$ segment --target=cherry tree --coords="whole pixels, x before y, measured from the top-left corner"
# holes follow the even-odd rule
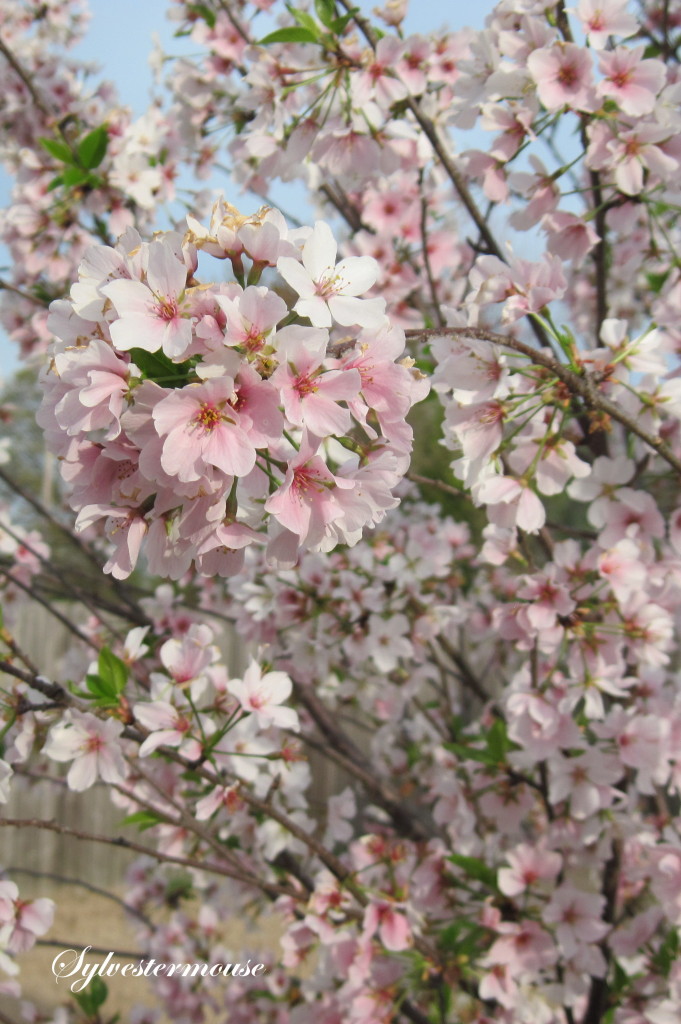
[[[681,278],[679,222],[681,4],[583,0],[575,7],[500,0],[481,29],[408,34],[402,0],[370,13],[343,0],[293,7],[274,0],[171,0],[168,13],[196,55],[160,58],[159,98],[138,121],[67,52],[87,18],[80,0],[1,2],[2,159],[15,184],[0,229],[13,264],[3,286],[2,323],[40,379],[39,423],[63,481],[59,507],[49,507],[17,482],[11,442],[0,451],[8,497],[2,516],[4,721],[0,800],[27,771],[61,779],[87,803],[97,783],[144,836],[121,840],[52,822],[2,818],[2,826],[73,832],[84,841],[122,843],[140,855],[125,881],[144,960],[202,964],[196,973],[151,972],[159,1009],[182,1023],[217,1013],[241,1024],[505,1022],[519,1024],[674,1024],[681,1010],[681,830],[681,726],[676,631],[681,613]],[[0,882],[2,991],[20,994],[20,954],[50,928],[50,900],[24,901],[12,879]],[[74,635],[69,660],[46,674],[15,639],[17,609],[30,599],[43,601]],[[219,928],[226,914],[284,921],[276,950],[230,950]],[[101,1020],[105,984],[48,1014],[24,1003],[17,1021]],[[341,781],[320,811],[310,788],[329,765]],[[219,648],[225,629],[243,641],[247,667],[232,665]],[[286,207],[291,183],[306,190],[308,214],[299,221]],[[176,184],[182,175],[197,186],[181,205]],[[229,168],[218,196],[203,183]],[[66,605],[45,585],[58,578]]]

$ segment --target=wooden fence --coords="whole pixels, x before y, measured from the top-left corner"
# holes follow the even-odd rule
[[[13,867],[51,875],[66,875],[104,888],[119,887],[127,866],[135,856],[126,851],[109,845],[93,843],[38,829],[0,829],[0,869],[4,868],[11,876]],[[0,808],[0,813],[10,818],[53,820],[74,829],[106,835],[121,834],[135,839],[135,828],[120,829],[119,824],[126,814],[111,803],[105,786],[101,784],[101,799],[93,799],[93,793],[78,794],[70,791],[62,780],[24,778],[18,774],[13,781],[10,801]],[[69,648],[72,634],[40,605],[25,605],[13,635],[47,678],[61,678],[60,665]],[[314,782],[309,796],[311,806],[322,816],[329,795],[342,789],[347,780],[333,767],[312,752],[310,759]],[[221,622],[222,632],[217,639],[231,670],[236,674],[246,666],[248,652],[228,625]],[[50,763],[50,776],[57,776],[60,766]]]

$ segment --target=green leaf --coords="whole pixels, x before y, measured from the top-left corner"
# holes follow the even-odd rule
[[[165,386],[174,387],[183,387],[188,381],[188,375],[194,365],[189,361],[181,363],[173,363],[161,350],[152,353],[140,348],[132,348],[129,353],[137,367],[141,370],[145,377]]]
[[[77,149],[78,159],[82,167],[90,170],[99,166],[104,158],[107,148],[109,140],[108,132],[104,126],[100,126],[87,134],[79,143]]]
[[[126,685],[128,676],[128,670],[123,661],[116,656],[109,648],[105,646],[101,649],[98,660],[98,665],[99,675],[104,683],[109,684],[112,688],[116,696],[123,691]]]
[[[336,13],[335,4],[335,0],[314,0],[314,4],[315,10],[320,21],[324,26],[330,29],[332,28]]]
[[[319,35],[314,33],[307,29],[299,26],[292,26],[274,31],[259,41],[259,45],[269,45],[275,43],[319,43]]]
[[[188,874],[181,873],[171,877],[167,882],[165,896],[166,900],[171,901],[176,901],[182,898],[187,898],[192,894],[193,888],[193,882],[192,877]]]
[[[667,934],[664,940],[652,959],[652,963],[655,969],[665,977],[669,975],[672,965],[678,960],[679,948],[679,935],[676,929],[672,928]]]
[[[74,165],[74,155],[70,147],[65,143],[56,139],[42,138],[39,140],[42,147],[52,156],[61,162],[70,165]]]
[[[461,956],[473,957],[481,948],[482,940],[486,933],[485,929],[474,922],[466,919],[459,919],[444,929],[438,937],[438,945],[443,949]]]
[[[661,273],[650,273],[646,274],[646,277],[649,287],[654,294],[660,294],[660,293],[672,270],[667,270]]]
[[[444,743],[446,749],[454,753],[461,759],[473,760],[486,765],[497,766],[499,762],[486,750],[482,750],[457,743],[451,742]]]
[[[164,820],[153,812],[146,810],[140,810],[129,815],[120,822],[120,826],[127,826],[134,825],[138,827],[139,831],[143,831],[160,823]]]
[[[447,859],[463,870],[466,875],[475,880],[480,882],[488,888],[497,890],[496,871],[490,867],[478,858],[454,853],[449,855]]]
[[[91,980],[87,987],[82,991],[77,993],[73,993],[74,998],[88,1018],[98,1017],[98,1011],[107,999],[108,993],[108,988],[99,975],[95,975]]]
[[[359,8],[353,7],[349,12],[339,17],[334,19],[330,27],[334,34],[341,35],[344,31],[348,24],[354,17],[359,12]]]
[[[631,982],[630,978],[617,960],[614,960],[614,964],[613,979],[611,985],[611,989],[613,993],[620,994],[624,992],[626,988],[630,986]]]
[[[486,736],[487,750],[493,761],[498,764],[505,762],[510,746],[510,741],[508,740],[506,723],[501,719],[496,719]]]
[[[88,171],[74,166],[74,167],[66,167],[61,176],[62,182],[66,187],[73,187],[84,183],[88,181],[90,176]]]
[[[321,34],[317,23],[311,15],[305,11],[296,9],[286,4],[288,11],[300,26],[308,30],[318,40]]]
[[[116,706],[119,702],[118,697],[120,692],[110,680],[103,679],[97,674],[88,674],[85,679],[86,685],[90,693],[86,695],[90,700],[94,696],[97,706],[106,707]]]
[[[214,29],[216,25],[216,14],[204,4],[187,4],[187,11],[200,17],[204,20],[210,29]]]

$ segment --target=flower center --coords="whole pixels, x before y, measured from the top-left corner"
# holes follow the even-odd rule
[[[309,375],[300,375],[295,382],[295,389],[299,396],[303,397],[318,392],[318,385],[311,379]]]
[[[207,403],[203,403],[200,408],[199,412],[193,421],[195,425],[200,426],[205,432],[210,433],[219,424],[222,419],[222,415],[220,411],[213,406]]]
[[[571,89],[577,83],[578,77],[576,69],[573,64],[568,63],[562,65],[559,70],[557,77],[559,82],[564,86]]]
[[[613,74],[610,79],[613,84],[620,89],[625,87],[631,80],[631,71],[620,71],[620,72]]]
[[[156,311],[159,318],[165,321],[171,321],[179,316],[179,310],[177,302],[175,299],[160,298],[156,306]]]
[[[324,275],[316,284],[315,289],[317,295],[324,299],[327,299],[338,293],[342,285],[342,279],[337,275],[336,274]]]
[[[90,735],[86,741],[85,746],[85,751],[88,753],[97,753],[104,747],[104,743],[100,735]]]

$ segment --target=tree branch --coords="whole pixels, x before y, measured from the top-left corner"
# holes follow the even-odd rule
[[[598,382],[594,375],[587,373],[579,374],[534,348],[516,339],[497,334],[482,328],[470,327],[444,327],[446,328],[412,329],[405,331],[406,337],[428,337],[450,335],[484,341],[510,348],[528,357],[534,364],[544,367],[562,382],[575,395],[581,398],[586,408],[603,412],[642,440],[653,449],[681,476],[681,461],[662,438],[654,435],[640,426],[635,420],[598,391]]]
[[[0,51],[28,90],[34,104],[48,120],[52,120],[55,115],[48,107],[32,81],[31,77],[25,70],[0,37]]]
[[[153,922],[140,911],[109,891],[82,880],[50,872],[30,869],[18,866],[8,866],[3,869],[7,875],[17,874],[38,879],[45,879],[66,885],[70,885],[82,888],[87,891],[118,904],[127,913],[136,918],[148,928],[153,928]]]
[[[26,819],[0,818],[0,827],[35,828],[73,837],[77,839],[121,848],[144,855],[163,863],[169,863],[226,877],[251,886],[252,880],[231,869],[215,863],[165,854],[155,849],[119,836],[113,837],[94,833],[90,833],[63,825],[57,822],[39,819]],[[283,895],[290,898],[293,894],[290,888],[273,883],[263,882],[259,885],[267,894],[276,897]]]

